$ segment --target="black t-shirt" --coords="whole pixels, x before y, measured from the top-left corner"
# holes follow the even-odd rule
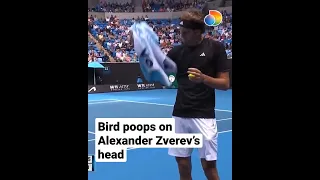
[[[177,65],[177,72],[176,79],[177,77],[178,88],[175,105],[174,104],[173,116],[188,118],[215,118],[215,90],[208,86],[203,83],[194,83],[189,80],[187,72],[188,68],[195,68],[199,69],[202,73],[212,77],[216,77],[218,72],[228,72],[230,69],[227,62],[227,56],[223,44],[219,42],[212,40],[208,39],[204,39],[200,44],[194,47],[189,47],[182,45],[177,46],[168,52],[167,56],[173,60]]]

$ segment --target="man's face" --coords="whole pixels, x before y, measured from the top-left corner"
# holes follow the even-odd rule
[[[187,45],[191,45],[195,44],[199,40],[198,38],[199,34],[198,30],[194,30],[185,28],[184,27],[180,27],[180,31],[182,43]]]

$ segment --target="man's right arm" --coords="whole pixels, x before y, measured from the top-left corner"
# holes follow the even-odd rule
[[[203,83],[211,87],[212,88],[222,90],[228,90],[230,86],[229,73],[229,72],[231,68],[227,61],[227,56],[224,45],[221,43],[215,43],[216,46],[213,48],[217,49],[216,54],[217,52],[217,59],[215,59],[215,67],[217,71],[217,73],[216,77],[212,77],[205,75],[204,74],[204,78]]]

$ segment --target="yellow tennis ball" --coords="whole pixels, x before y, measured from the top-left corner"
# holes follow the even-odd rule
[[[190,74],[187,76],[192,78],[196,76],[192,74],[191,74]]]

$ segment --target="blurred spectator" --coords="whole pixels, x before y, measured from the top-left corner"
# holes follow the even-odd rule
[[[143,12],[166,12],[181,11],[190,8],[197,8],[202,9],[203,6],[205,1],[203,0],[161,0],[143,0],[142,4]]]
[[[137,79],[137,84],[143,83],[143,79],[141,78],[141,74],[138,74]]]
[[[99,12],[134,12],[134,6],[133,4],[128,2],[126,3],[121,3],[123,4],[116,2],[117,3],[112,3],[104,1],[100,1],[100,2],[95,8],[89,9],[88,10],[88,11]]]
[[[168,12],[179,11],[190,8],[197,8],[201,9],[203,6],[205,1],[203,0],[142,0],[142,6],[143,12]],[[87,10],[89,11],[98,12],[134,12],[135,8],[133,4],[128,2],[124,3],[115,2],[107,2],[104,0],[102,0],[95,8],[91,8]]]
[[[89,35],[88,36],[88,63],[97,61],[98,62],[107,62],[109,61],[109,57],[107,52],[104,52],[101,46],[100,47],[100,51],[98,47],[99,47],[94,40],[91,39]]]
[[[137,54],[135,53],[133,48],[130,43],[129,34],[129,27],[136,21],[146,21],[159,37],[159,43],[162,51],[166,54],[175,46],[180,44],[180,40],[179,19],[149,19],[148,16],[134,18],[132,19],[123,19],[119,20],[116,16],[111,15],[105,19],[98,19],[91,16],[87,19],[93,24],[89,27],[92,34],[107,51],[114,60],[118,62],[138,62]],[[222,42],[225,45],[227,54],[229,58],[232,58],[232,14],[228,14],[226,11],[222,11],[223,17],[223,23],[216,27],[207,27],[204,37],[207,38]],[[186,7],[188,5],[188,1],[184,1],[183,7]],[[89,57],[94,60],[98,59],[96,56]],[[198,5],[193,1],[192,5]],[[156,3],[152,1],[152,3]]]

